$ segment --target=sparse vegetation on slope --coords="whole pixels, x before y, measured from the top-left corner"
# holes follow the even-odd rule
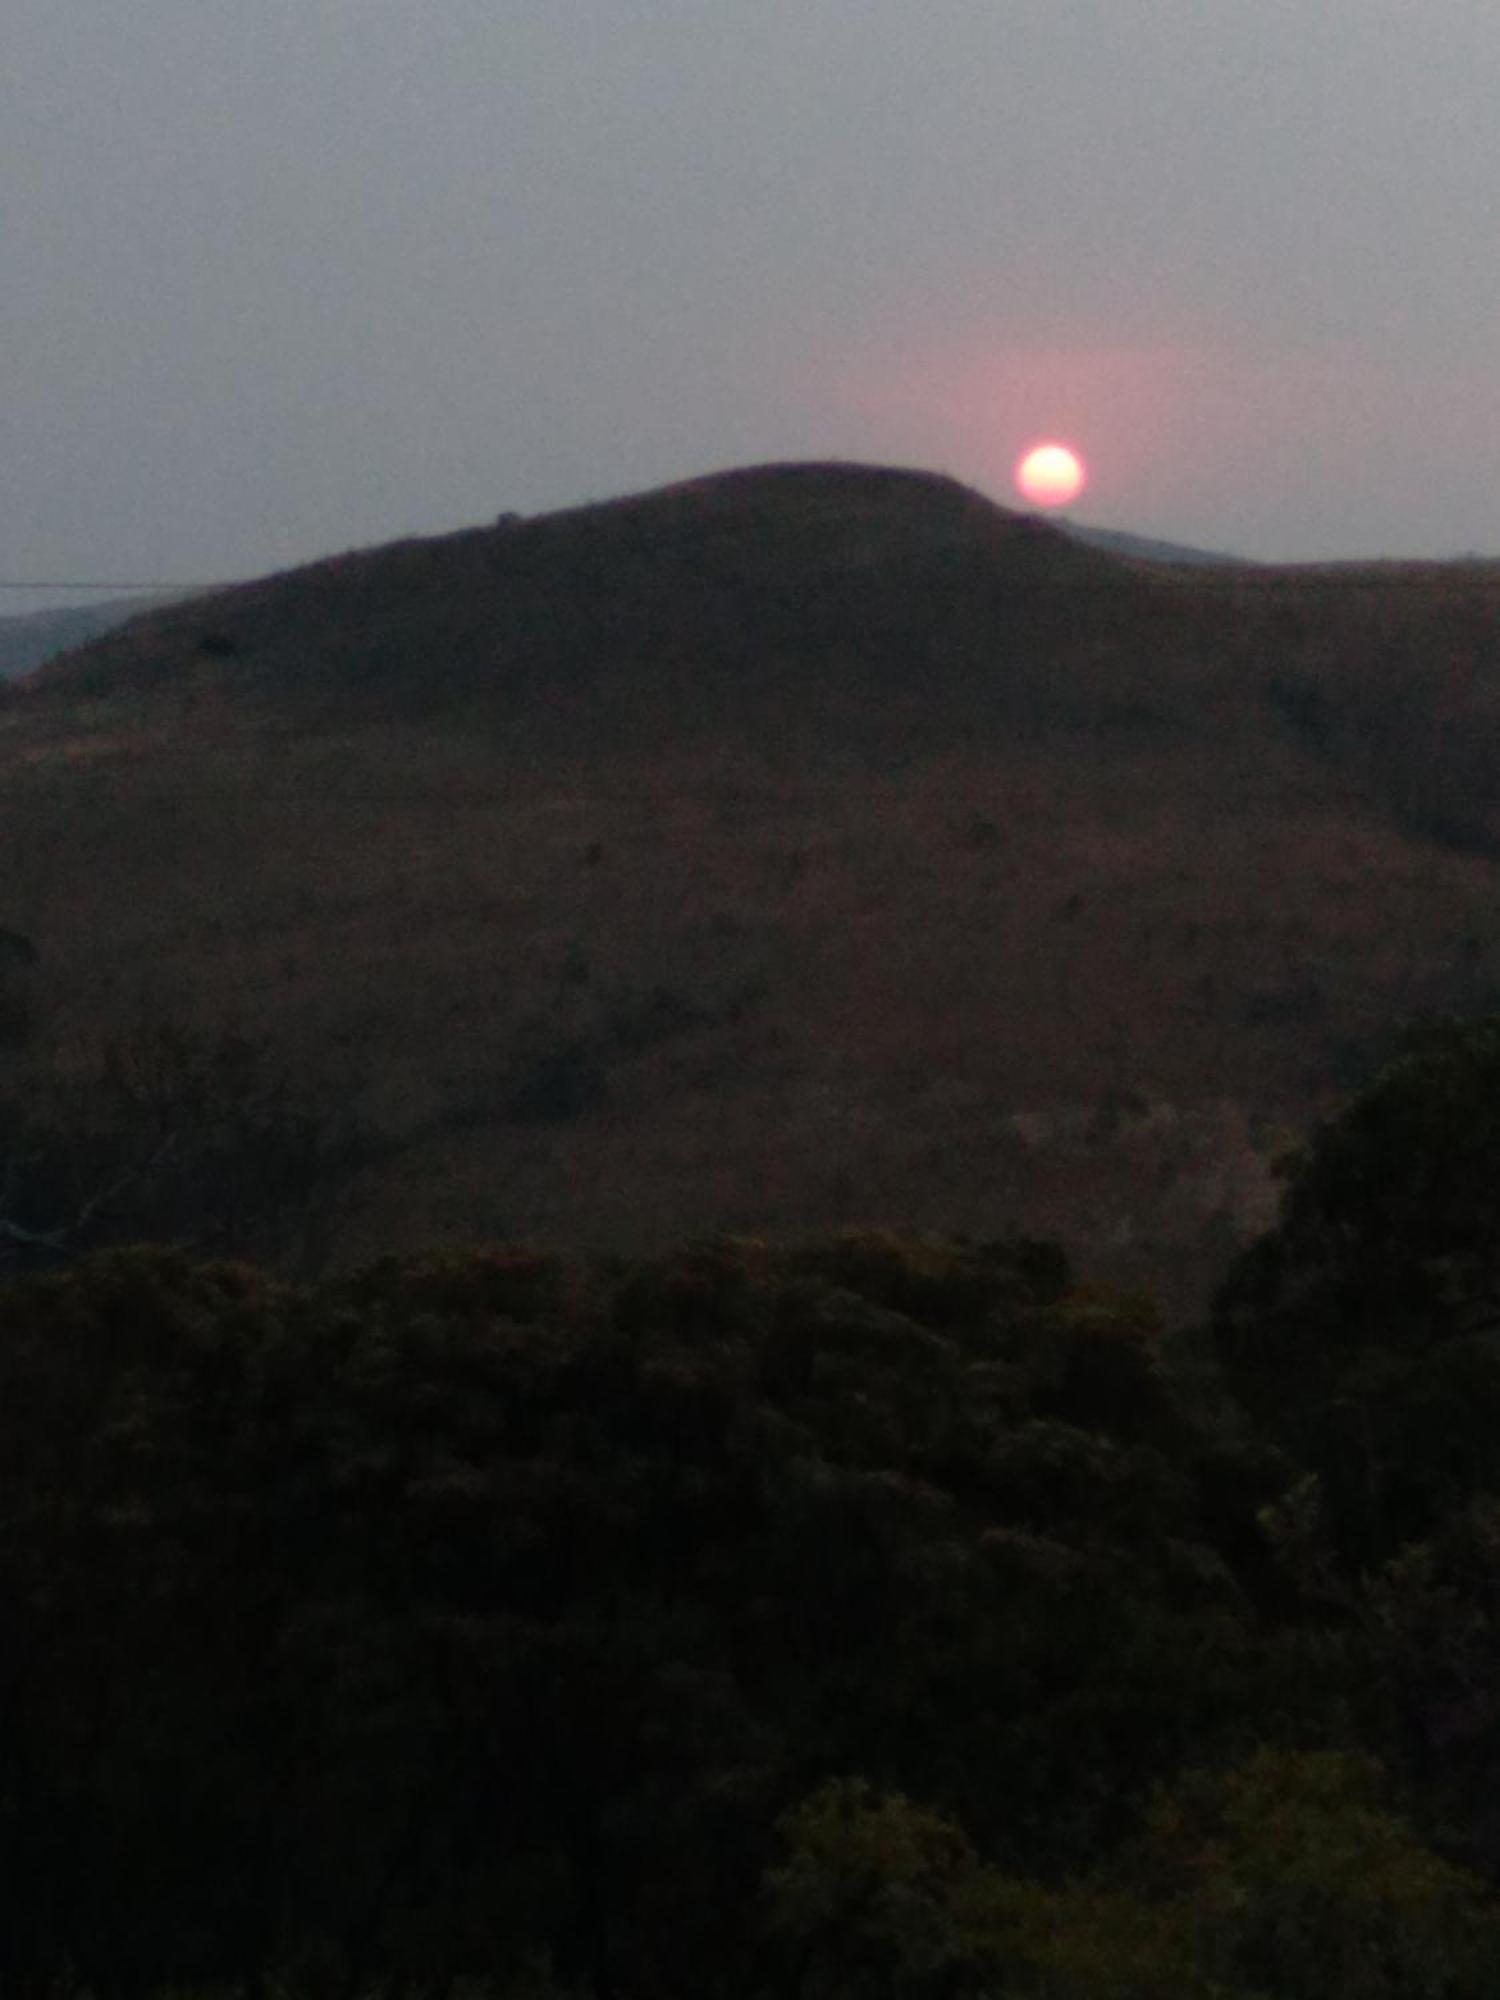
[[[155,1013],[266,1045],[286,1071],[314,1071],[330,1053],[364,1080],[358,1110],[385,1138],[335,1252],[508,1230],[662,1244],[692,1229],[781,1229],[897,1218],[948,1228],[1066,1233],[1098,1268],[1192,1293],[1269,1213],[1286,1135],[1375,1066],[1403,1016],[1484,1011],[1500,990],[1489,837],[1494,568],[1190,571],[1119,562],[938,478],[855,467],[770,467],[570,513],[351,555],[157,614],[43,673],[0,708],[1,923],[35,942],[37,963],[5,985],[8,1063],[55,1043]]]

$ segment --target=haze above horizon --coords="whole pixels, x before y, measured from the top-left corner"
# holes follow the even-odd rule
[[[66,0],[10,0],[0,98],[5,296],[0,336],[0,568],[8,576],[245,577],[351,546],[606,497],[745,462],[836,457],[948,471],[1007,505],[1016,452],[1039,435],[1063,437],[1088,457],[1090,524],[1267,559],[1500,554],[1500,261],[1493,256],[1489,193],[1500,181],[1500,15],[1477,0],[1260,0],[931,0],[764,0],[752,10],[661,0],[561,9],[545,0],[260,0],[146,0],[109,17]]]

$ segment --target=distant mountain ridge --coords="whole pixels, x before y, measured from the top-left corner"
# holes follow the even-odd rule
[[[174,593],[148,593],[80,606],[0,615],[0,680],[13,679],[30,672],[62,654],[87,644],[134,618],[178,600]]]
[[[1109,553],[1132,559],[1197,567],[1255,567],[1250,559],[1142,536],[1123,531],[1105,529],[1067,520],[1062,523],[1066,532],[1088,545]]]

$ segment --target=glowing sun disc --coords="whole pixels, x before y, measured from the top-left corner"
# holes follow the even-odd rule
[[[1031,504],[1045,508],[1065,507],[1077,498],[1087,484],[1087,469],[1081,457],[1069,447],[1055,442],[1038,444],[1022,455],[1015,468],[1014,477],[1017,489]]]

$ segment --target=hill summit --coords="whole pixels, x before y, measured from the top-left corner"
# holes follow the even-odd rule
[[[514,722],[537,707],[567,706],[578,723],[587,705],[671,697],[678,727],[741,684],[762,695],[782,677],[835,689],[910,684],[923,669],[949,681],[976,673],[992,682],[995,638],[1078,590],[1125,585],[1124,571],[1040,520],[1000,509],[954,481],[936,475],[842,465],[765,466],[689,481],[641,496],[529,519],[506,515],[489,527],[342,555],[138,620],[126,630],[43,672],[41,686],[68,696],[212,685],[268,694],[306,709],[434,714],[473,704]]]

